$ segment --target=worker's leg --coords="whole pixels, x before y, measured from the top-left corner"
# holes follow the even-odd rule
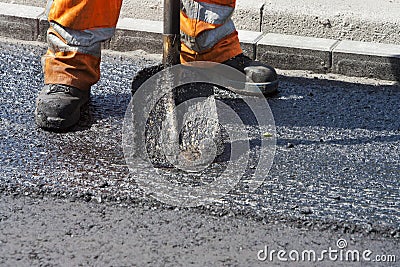
[[[182,0],[181,21],[182,45],[181,62],[200,61],[204,61],[223,62],[242,53],[241,47],[238,39],[238,35],[231,17],[234,11],[236,0],[201,0],[197,1],[191,0]]]
[[[43,58],[43,62],[45,81],[46,84],[60,84],[69,85],[82,90],[87,90],[92,85],[98,81],[100,76],[100,56],[101,42],[112,37],[119,16],[122,0],[50,0],[48,4],[48,18],[50,25],[47,36],[49,47],[47,54]]]
[[[42,60],[43,65],[45,85],[37,97],[35,115],[36,124],[40,127],[57,130],[63,130],[75,125],[79,120],[81,107],[89,100],[89,88],[98,81],[100,76],[101,42],[112,37],[119,16],[122,0],[50,0],[47,6],[48,18],[50,25],[47,35],[49,48]]]
[[[247,81],[251,83],[262,83],[270,88],[263,88],[264,93],[272,93],[276,91],[277,85],[277,75],[274,68],[257,61],[252,60],[243,54],[240,45],[237,32],[231,17],[234,11],[236,2],[235,0],[182,0],[181,21],[182,45],[181,62],[200,61],[211,61],[225,64],[237,69],[246,74]]]

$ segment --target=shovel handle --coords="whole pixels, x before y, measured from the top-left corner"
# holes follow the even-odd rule
[[[180,0],[164,0],[164,20],[163,43],[163,63],[165,67],[175,65],[180,63]]]

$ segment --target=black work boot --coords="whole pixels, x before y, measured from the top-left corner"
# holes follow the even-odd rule
[[[277,92],[278,84],[278,79],[277,74],[274,68],[263,63],[259,61],[255,61],[246,56],[242,53],[222,63],[238,70],[246,75],[246,88],[243,90],[248,90],[250,94],[253,87],[257,87],[263,94],[268,95],[273,94]]]
[[[80,117],[81,107],[89,101],[90,90],[80,90],[71,86],[55,84],[51,84],[49,85],[45,85],[39,94],[36,101],[35,118],[36,124],[41,128],[52,130],[65,130],[78,123]]]

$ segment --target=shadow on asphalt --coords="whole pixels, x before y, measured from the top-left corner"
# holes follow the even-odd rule
[[[390,63],[392,67],[392,73],[395,79],[399,84],[400,82],[400,55],[395,55],[391,58],[391,62]]]
[[[94,94],[91,95],[90,102],[86,106],[81,109],[81,118],[78,124],[67,131],[74,132],[85,131],[89,130],[95,124],[102,120],[106,120],[111,118],[119,120],[124,118],[127,107],[128,107],[131,96],[129,93],[122,93],[118,94],[108,94],[104,95]]]

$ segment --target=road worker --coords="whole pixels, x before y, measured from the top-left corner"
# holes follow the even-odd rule
[[[49,0],[47,7],[48,20],[50,24],[47,34],[48,50],[42,59],[44,75],[44,86],[37,98],[35,116],[36,123],[39,127],[56,130],[63,130],[68,129],[79,121],[81,107],[89,100],[90,88],[100,79],[101,42],[111,38],[114,33],[123,0]],[[231,17],[235,8],[235,0],[181,0],[181,62],[202,61],[210,61],[226,64],[239,70],[248,75],[253,75],[251,69],[255,67],[260,74],[260,66],[262,75],[257,75],[257,82],[267,82],[277,80],[277,75],[273,68],[252,60],[243,54],[235,27]]]

